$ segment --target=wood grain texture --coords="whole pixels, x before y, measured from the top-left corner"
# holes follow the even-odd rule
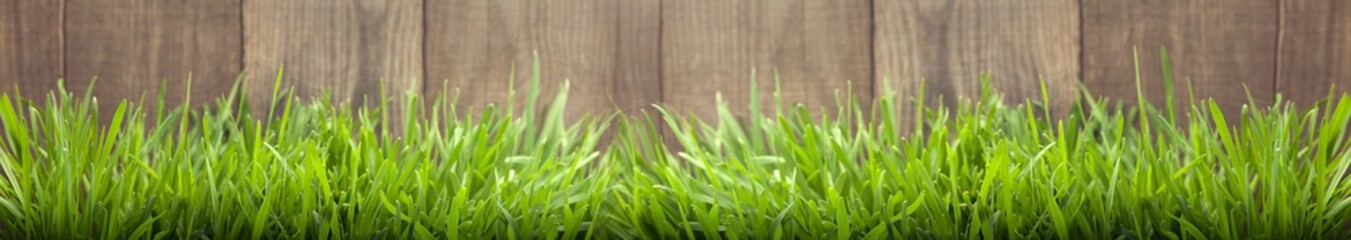
[[[226,94],[241,71],[241,34],[239,0],[114,0],[69,0],[66,5],[65,62],[68,86],[73,92],[82,93],[91,86],[91,81],[96,77],[93,94],[100,99],[99,104],[105,110],[113,110],[121,99],[135,101],[143,97],[146,102],[152,102],[162,83],[167,90],[166,100],[174,104],[185,102],[190,74],[192,79],[191,100],[197,105]],[[104,114],[105,120],[110,119],[111,114]]]
[[[19,92],[29,98],[36,98],[56,88],[58,78],[63,77],[63,37],[62,33],[63,9],[64,0],[0,0],[0,90],[9,93],[17,86]]]
[[[822,1],[735,1],[693,0],[693,1],[662,1],[662,89],[665,102],[677,113],[693,113],[705,118],[714,116],[716,103],[714,95],[719,92],[735,114],[745,114],[749,100],[751,70],[757,70],[760,78],[758,88],[763,106],[770,106],[775,87],[772,72],[778,69],[784,104],[802,103],[820,115],[819,107],[836,107],[835,93],[850,91],[865,103],[871,101],[872,79],[871,8],[868,0]]]
[[[1160,47],[1166,47],[1171,58],[1177,102],[1185,105],[1187,97],[1187,80],[1190,80],[1198,99],[1214,98],[1230,119],[1237,117],[1240,109],[1247,103],[1244,86],[1248,88],[1258,104],[1269,105],[1272,100],[1276,65],[1277,0],[1191,1],[1152,1],[1084,1],[1084,61],[1085,83],[1096,95],[1110,97],[1117,101],[1132,104],[1136,102],[1135,76],[1132,61],[1132,47],[1139,46],[1140,69],[1142,90],[1150,102],[1160,105],[1164,103],[1165,96],[1159,58]]]
[[[657,44],[658,24],[656,0],[529,1],[525,0],[498,1],[450,0],[428,1],[428,66],[430,79],[426,91],[429,95],[444,91],[459,91],[460,106],[481,109],[490,103],[505,104],[513,79],[508,79],[514,64],[518,104],[525,100],[531,72],[532,52],[538,52],[541,64],[542,104],[549,102],[565,80],[570,82],[567,119],[574,120],[586,113],[594,115],[610,112],[617,107],[627,110],[639,109],[659,99]]]
[[[1279,47],[1276,90],[1285,98],[1293,101],[1300,106],[1308,106],[1326,97],[1331,87],[1339,94],[1351,92],[1351,2],[1332,0],[1281,0]]]
[[[640,111],[646,111],[651,114],[655,114],[651,106],[662,102],[661,75],[661,17],[660,0],[619,0],[619,51],[615,60],[616,70],[612,92],[615,105],[622,111],[631,114],[640,114]]]
[[[368,0],[346,1],[311,0],[283,1],[247,0],[244,5],[245,41],[245,62],[250,75],[248,83],[254,103],[265,103],[269,101],[277,70],[284,65],[283,87],[294,87],[298,96],[313,99],[329,91],[336,101],[351,100],[353,106],[377,106],[383,86],[387,98],[393,100],[407,92],[420,92],[423,78],[423,0]],[[392,105],[391,116],[402,116],[402,110]]]
[[[878,1],[875,12],[877,21],[877,74],[891,83],[877,86],[891,85],[904,102],[901,107],[903,113],[914,112],[911,101],[923,83],[926,100],[931,106],[940,102],[935,98],[942,97],[944,105],[953,107],[958,97],[973,99],[978,96],[981,88],[980,74],[990,73],[992,86],[1002,92],[1007,101],[1018,102],[1029,99],[1042,102],[1040,80],[1045,79],[1053,111],[1060,112],[1067,108],[1072,101],[1080,72],[1079,57],[1079,6],[1076,0],[999,1],[962,1],[924,0],[920,1]],[[902,126],[912,126],[913,117],[905,117]]]

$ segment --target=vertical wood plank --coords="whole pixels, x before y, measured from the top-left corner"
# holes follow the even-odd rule
[[[661,0],[619,0],[619,50],[615,59],[616,71],[612,91],[616,107],[625,113],[636,116],[645,111],[654,115],[651,106],[662,102],[661,75]]]
[[[62,36],[64,0],[0,0],[0,28],[0,90],[10,94],[15,86],[19,92],[29,98],[39,98],[55,88],[58,79],[64,75],[63,62],[63,41]]]
[[[390,1],[370,0],[345,1],[309,0],[285,1],[246,0],[244,6],[245,38],[245,63],[251,75],[247,81],[254,103],[269,102],[278,69],[284,65],[283,87],[294,87],[298,96],[309,98],[321,97],[325,90],[329,91],[335,101],[350,100],[354,106],[377,106],[382,86],[389,99],[396,100],[406,92],[420,92],[423,78],[423,0],[394,0]],[[391,116],[399,116],[404,112],[392,104]],[[398,124],[399,119],[388,119]]]
[[[1007,101],[1020,102],[1024,100],[1042,101],[1040,81],[1045,80],[1053,111],[1060,112],[1071,104],[1080,72],[1079,53],[1080,28],[1078,2],[1074,0],[1004,1],[970,1],[922,0],[918,1],[878,1],[876,9],[877,29],[876,44],[878,57],[876,73],[881,81],[885,79],[902,100],[900,110],[908,116],[901,120],[902,126],[912,126],[914,106],[910,102],[919,92],[922,82],[927,103],[932,106],[939,102],[937,98],[941,97],[945,106],[953,107],[958,97],[973,99],[977,97],[981,88],[980,75],[988,72],[991,76],[991,85],[1000,91]],[[879,92],[884,84],[878,83]]]
[[[190,73],[192,77],[191,101],[196,105],[226,94],[241,70],[241,20],[238,0],[114,0],[68,0],[66,7],[66,54],[65,63],[68,79],[68,88],[77,93],[81,93],[88,89],[92,80],[97,77],[93,93],[99,99],[100,108],[107,110],[115,109],[120,99],[134,101],[144,97],[145,101],[152,102],[163,81],[167,90],[166,101],[175,106],[185,101]],[[109,120],[112,114],[104,114],[104,119]]]
[[[1239,110],[1247,102],[1244,86],[1248,88],[1259,105],[1268,105],[1272,99],[1276,66],[1277,0],[1191,1],[1084,1],[1084,59],[1085,83],[1095,95],[1104,96],[1133,105],[1136,101],[1135,75],[1132,61],[1132,47],[1139,46],[1141,89],[1152,103],[1163,105],[1165,97],[1159,59],[1160,46],[1168,48],[1175,78],[1174,89],[1179,104],[1186,104],[1187,94],[1186,80],[1190,80],[1198,99],[1214,98],[1229,118],[1238,117]]]
[[[662,86],[664,101],[677,113],[693,113],[703,117],[715,116],[715,93],[719,92],[735,114],[746,113],[750,87],[749,75],[753,69],[759,72],[760,101],[765,106],[772,104],[772,94],[775,88],[772,72],[776,68],[781,76],[781,93],[785,104],[802,103],[818,114],[820,107],[834,107],[836,92],[850,91],[864,103],[870,102],[872,93],[872,51],[870,2],[866,0],[828,1],[735,1],[693,0],[693,1],[662,1]]]
[[[1298,106],[1305,107],[1323,99],[1331,88],[1339,93],[1351,92],[1351,2],[1332,0],[1281,0],[1280,24],[1278,71],[1276,88],[1284,98],[1294,101]]]
[[[618,107],[627,110],[641,109],[659,97],[657,85],[657,31],[658,25],[656,0],[627,1],[623,0],[553,1],[518,1],[433,0],[428,2],[428,66],[430,80],[426,91],[429,95],[448,90],[459,90],[459,106],[480,109],[491,103],[505,104],[512,82],[509,77],[515,64],[517,102],[523,101],[528,89],[532,52],[538,52],[541,63],[542,103],[548,103],[565,80],[570,82],[567,119],[576,120],[584,114],[604,114]]]

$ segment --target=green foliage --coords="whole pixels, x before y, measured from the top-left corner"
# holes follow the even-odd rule
[[[1351,121],[1351,96],[1331,96],[1315,106],[1296,108],[1283,102],[1272,106],[1247,105],[1239,119],[1226,119],[1212,100],[1190,98],[1187,105],[1174,105],[1171,95],[1162,111],[1146,103],[1131,109],[1086,94],[1062,115],[1044,104],[1008,105],[990,88],[954,107],[929,107],[922,98],[908,99],[888,91],[866,110],[847,93],[831,114],[783,104],[775,92],[773,113],[761,113],[761,103],[751,101],[748,115],[735,115],[721,99],[712,118],[685,117],[660,106],[657,112],[564,121],[568,85],[536,116],[540,77],[535,70],[522,114],[512,111],[514,103],[461,112],[450,95],[432,99],[408,93],[367,108],[331,104],[327,98],[307,103],[278,88],[273,102],[251,107],[237,85],[230,95],[203,108],[144,109],[127,101],[108,112],[86,93],[80,98],[61,89],[39,104],[17,95],[0,95],[0,239],[145,239],[178,238],[241,239],[488,239],[791,239],[969,239],[1046,238],[1069,239],[1351,239],[1351,188],[1343,181],[1351,164],[1346,130]],[[898,124],[902,117],[914,117],[916,132]],[[401,104],[402,116],[390,116],[391,104]],[[266,108],[267,116],[254,116],[254,107]],[[111,114],[111,121],[100,123],[100,114]],[[906,103],[918,111],[899,112]],[[614,135],[602,143],[605,131]]]

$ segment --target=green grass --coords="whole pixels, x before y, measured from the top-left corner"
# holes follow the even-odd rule
[[[483,109],[457,109],[452,96],[397,95],[373,107],[333,106],[327,98],[305,104],[285,91],[274,91],[277,102],[252,107],[237,90],[203,108],[143,108],[125,101],[116,109],[100,109],[92,98],[59,90],[39,104],[17,95],[0,95],[0,239],[306,238],[311,239],[573,239],[577,238],[686,239],[1006,239],[1010,238],[1097,239],[1351,239],[1351,188],[1342,181],[1351,163],[1346,128],[1351,122],[1351,97],[1331,95],[1315,106],[1296,108],[1283,101],[1271,106],[1247,105],[1239,119],[1226,119],[1213,101],[1188,97],[1186,103],[1130,108],[1084,93],[1064,116],[1049,118],[1044,104],[1008,105],[991,88],[952,107],[930,106],[921,98],[886,93],[866,110],[845,93],[832,114],[811,114],[808,109],[777,100],[762,114],[760,102],[747,103],[751,113],[737,117],[720,101],[716,116],[692,117],[659,107],[657,112],[584,118],[565,123],[566,85],[545,110],[514,112],[514,103]],[[539,76],[535,70],[523,109],[537,109]],[[897,126],[904,116],[913,116],[916,126]],[[916,106],[919,114],[897,112],[902,105]],[[99,124],[102,114],[113,115],[110,124]],[[388,116],[397,103],[403,116]]]

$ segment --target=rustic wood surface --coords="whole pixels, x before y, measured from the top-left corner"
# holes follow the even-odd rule
[[[1053,111],[1063,112],[1072,103],[1080,73],[1078,40],[1080,40],[1078,2],[1073,0],[1021,1],[958,1],[926,0],[922,1],[878,1],[875,10],[877,22],[876,61],[877,87],[888,85],[905,101],[901,105],[903,113],[913,113],[913,105],[908,102],[917,94],[922,82],[928,105],[933,106],[940,102],[948,106],[955,106],[957,97],[975,98],[981,89],[980,74],[990,73],[992,86],[1004,93],[1004,99],[1017,102],[1029,99],[1042,103],[1041,79],[1046,81],[1047,91]],[[902,118],[904,127],[912,125],[913,118]]]
[[[351,100],[354,106],[376,106],[380,98],[394,99],[408,92],[420,93],[423,79],[423,2],[416,0],[381,1],[375,0],[343,1],[312,0],[282,1],[247,0],[244,5],[244,47],[246,65],[250,75],[247,82],[254,103],[266,103],[270,101],[278,69],[284,66],[283,88],[293,87],[298,96],[310,99],[321,97],[325,90],[329,91],[335,100]],[[401,116],[403,109],[395,104],[390,109],[391,116]]]
[[[568,2],[436,0],[428,2],[428,29],[427,52],[429,75],[426,92],[430,94],[458,89],[460,105],[481,108],[491,103],[505,104],[513,81],[517,92],[517,103],[523,102],[527,93],[534,53],[538,53],[541,63],[542,105],[551,102],[556,91],[565,81],[570,83],[568,119],[578,119],[584,114],[600,115],[612,112],[616,108],[637,109],[658,98],[657,34],[656,1],[593,0]],[[514,65],[516,79],[509,79]]]
[[[778,69],[784,104],[802,103],[819,115],[820,107],[836,107],[836,93],[850,91],[861,99],[871,99],[871,11],[867,0],[827,1],[662,1],[662,87],[664,103],[679,113],[693,113],[703,116],[714,116],[715,96],[719,91],[734,113],[746,112],[749,101],[751,69],[758,71],[761,102],[767,106],[772,103],[772,93],[775,88],[773,72]]]
[[[241,19],[238,0],[196,1],[161,0],[68,0],[65,7],[65,69],[69,90],[83,94],[97,76],[93,92],[101,108],[111,112],[122,99],[133,101],[144,99],[147,103],[153,103],[155,95],[161,87],[166,89],[166,102],[182,104],[191,93],[193,105],[199,105],[226,94],[241,70]],[[185,93],[191,76],[191,91]],[[111,118],[111,114],[104,114],[105,120]]]
[[[1135,76],[1132,61],[1132,47],[1138,46],[1142,90],[1152,104],[1163,105],[1165,98],[1160,63],[1160,47],[1166,47],[1171,58],[1175,93],[1179,103],[1186,104],[1188,79],[1198,99],[1214,99],[1230,118],[1238,118],[1239,110],[1248,102],[1245,92],[1245,85],[1258,105],[1269,106],[1272,99],[1276,70],[1277,0],[1237,0],[1233,1],[1084,1],[1084,83],[1097,95],[1132,104],[1136,102]]]
[[[661,41],[661,0],[619,0],[619,30],[620,34],[618,44],[619,52],[615,59],[617,66],[613,88],[614,98],[612,103],[621,110],[628,114],[641,114],[641,110],[650,113],[656,113],[650,106],[662,102],[663,92],[662,88]]]
[[[1351,2],[1341,1],[1295,0],[1282,0],[1281,11],[1279,45],[1276,90],[1282,93],[1283,98],[1292,100],[1300,106],[1308,106],[1326,97],[1330,90],[1335,90],[1338,94],[1351,92],[1351,44],[1351,14]]]
[[[12,92],[16,86],[19,92],[28,97],[39,97],[56,88],[58,79],[64,75],[63,62],[63,0],[0,0],[0,91]]]
[[[1039,81],[1045,79],[1054,111],[1063,112],[1081,83],[1095,94],[1129,104],[1137,101],[1131,48],[1138,47],[1143,90],[1150,101],[1162,104],[1164,96],[1159,60],[1159,47],[1167,47],[1172,58],[1178,104],[1185,104],[1187,81],[1191,82],[1199,99],[1214,98],[1231,118],[1248,102],[1244,87],[1260,105],[1270,104],[1278,91],[1303,106],[1322,98],[1328,91],[1351,92],[1351,10],[1351,4],[1333,0],[1135,1],[1038,0],[1034,1],[892,1],[858,0],[831,1],[593,0],[565,2],[436,0],[280,1],[242,0],[205,1],[133,0],[0,0],[0,90],[16,89],[32,98],[55,88],[57,78],[66,77],[71,91],[85,91],[97,75],[96,95],[105,109],[122,99],[139,100],[164,86],[172,103],[183,102],[190,72],[193,78],[192,101],[199,104],[225,93],[241,71],[248,70],[246,85],[256,103],[267,103],[277,69],[287,66],[285,83],[303,97],[318,97],[326,88],[339,100],[353,100],[358,107],[379,96],[382,84],[391,95],[409,92],[432,94],[459,88],[461,108],[505,102],[514,63],[518,96],[524,101],[533,53],[537,51],[543,64],[544,104],[565,80],[572,82],[569,119],[621,110],[632,115],[663,102],[677,112],[711,116],[718,91],[738,115],[746,111],[752,69],[759,71],[761,103],[771,104],[774,70],[780,72],[782,96],[787,104],[804,103],[815,112],[835,106],[837,91],[849,91],[867,103],[888,84],[907,101],[924,85],[930,104],[953,104],[956,96],[975,97],[980,73],[992,73],[992,83],[1012,103],[1028,99],[1040,101]]]

